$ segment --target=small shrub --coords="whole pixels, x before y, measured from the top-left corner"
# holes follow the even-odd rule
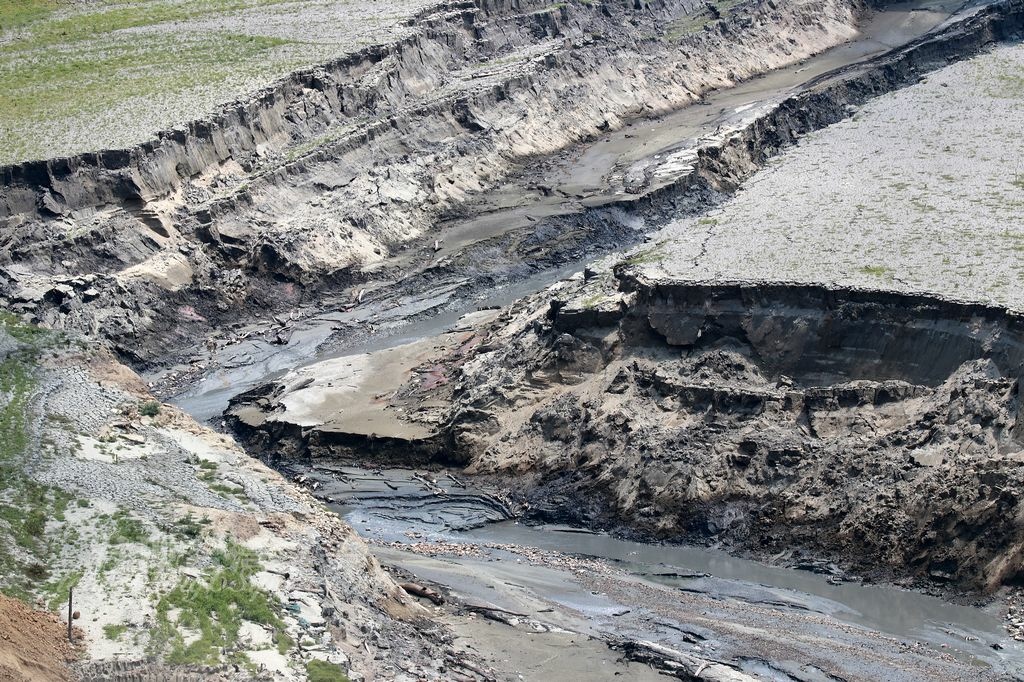
[[[349,678],[340,666],[319,660],[311,660],[306,665],[306,671],[309,682],[349,682]]]
[[[127,630],[127,626],[123,624],[108,624],[103,627],[104,636],[108,639],[114,641],[118,640]]]
[[[139,413],[144,416],[151,417],[157,416],[160,412],[161,408],[161,403],[155,400],[150,400],[141,404],[139,408]]]
[[[128,517],[122,514],[115,515],[115,529],[109,540],[110,544],[134,543],[145,544],[148,538],[144,525],[140,521]]]

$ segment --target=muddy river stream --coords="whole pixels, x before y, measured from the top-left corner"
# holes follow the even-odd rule
[[[832,663],[875,679],[900,679],[896,677],[876,677],[875,662],[854,660],[843,650],[869,634],[898,644],[904,656],[923,646],[984,670],[1016,674],[1024,669],[1024,646],[1008,637],[997,615],[984,608],[955,604],[919,592],[863,583],[828,564],[808,562],[799,570],[736,557],[712,548],[635,542],[564,526],[529,526],[508,518],[513,514],[497,493],[445,472],[420,473],[401,469],[369,471],[355,466],[288,470],[316,487],[316,494],[370,541],[382,562],[402,567],[421,580],[442,585],[467,602],[490,605],[601,638],[626,637],[658,642],[671,647],[726,653],[744,648],[743,628],[771,621],[780,648],[751,661],[748,672],[765,675],[765,659],[776,669],[767,679],[789,679],[779,672],[801,649],[786,640],[828,639]],[[666,608],[667,603],[681,599],[677,608]]]

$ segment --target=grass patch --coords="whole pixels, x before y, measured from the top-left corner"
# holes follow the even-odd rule
[[[114,524],[114,530],[109,539],[109,543],[113,545],[130,543],[141,544],[148,544],[149,537],[144,525],[138,520],[129,517],[126,512],[120,511],[113,516]]]
[[[28,362],[18,356],[9,356],[0,363],[0,395],[7,396],[7,402],[0,410],[0,464],[9,463],[24,451],[28,443],[28,432],[27,428],[28,418],[27,409],[34,383]]]
[[[284,625],[280,617],[280,605],[267,593],[252,584],[250,579],[261,569],[257,554],[230,541],[225,549],[214,554],[214,567],[207,571],[204,581],[184,579],[169,593],[161,597],[157,604],[157,624],[152,633],[150,647],[153,654],[166,653],[167,662],[173,664],[215,664],[222,661],[222,651],[226,660],[246,664],[245,658],[238,649],[239,628],[244,620],[272,627],[278,642],[284,634]],[[181,633],[183,628],[199,632],[199,639],[187,645]],[[174,609],[180,609],[177,620],[172,622],[169,614]]]
[[[590,296],[581,301],[581,306],[585,309],[591,309],[597,306],[597,304],[604,300],[607,297],[603,294],[599,293]]]
[[[74,571],[55,581],[46,585],[43,590],[47,603],[48,608],[52,611],[56,610],[60,605],[66,602],[69,589],[76,587],[83,575],[83,570]]]
[[[139,412],[142,416],[151,417],[157,416],[161,410],[161,402],[154,400],[150,400],[140,404],[139,408]]]
[[[622,262],[629,266],[658,263],[665,259],[664,244],[660,244],[655,247],[640,251],[627,258]]]
[[[0,163],[53,154],[50,141],[29,133],[41,125],[59,122],[74,127],[76,119],[91,120],[108,116],[112,108],[121,107],[124,116],[137,109],[147,113],[153,99],[188,93],[266,72],[269,63],[282,74],[310,60],[279,52],[279,48],[296,42],[276,37],[228,32],[199,31],[177,35],[169,33],[112,32],[89,28],[91,21],[69,20],[70,35],[59,41],[51,29],[0,48],[0,118],[5,124],[0,140]],[[304,48],[309,54],[315,48]],[[127,19],[119,23],[133,23]]]
[[[104,626],[103,627],[103,633],[106,638],[113,641],[117,641],[128,629],[127,625],[123,624],[109,624]]]
[[[891,279],[892,277],[892,271],[888,268],[884,266],[863,266],[860,272],[876,277]]]
[[[71,496],[55,488],[37,483],[24,473],[24,458],[31,443],[30,424],[31,398],[36,386],[35,373],[39,352],[63,337],[20,322],[16,316],[0,310],[0,332],[18,341],[19,347],[0,362],[0,590],[15,597],[26,598],[47,590],[41,583],[47,578],[55,549],[54,538],[46,532],[49,522],[63,520]]]
[[[312,660],[306,663],[306,671],[308,682],[349,682],[349,679],[344,670],[339,666],[325,661],[317,660]]]
[[[3,0],[0,4],[0,33],[16,29],[47,17],[58,7],[56,0]]]
[[[201,18],[205,16],[233,12],[250,8],[284,3],[292,0],[187,0],[183,2],[147,1],[100,6],[97,12],[94,6],[67,17],[51,17],[52,10],[58,5],[52,0],[3,0],[16,6],[13,16],[20,19],[19,26],[27,26],[23,36],[9,47],[14,49],[33,48],[88,40],[118,31]],[[19,4],[31,6],[20,11],[16,9]],[[0,10],[0,19],[5,15]]]

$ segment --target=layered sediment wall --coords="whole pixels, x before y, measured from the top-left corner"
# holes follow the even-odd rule
[[[1024,369],[1022,316],[1002,308],[891,291],[770,283],[710,283],[652,280],[636,267],[619,270],[617,291],[578,279],[521,302],[480,331],[475,351],[429,359],[431,372],[448,378],[441,386],[425,387],[416,371],[407,388],[389,392],[387,403],[395,418],[435,425],[428,435],[400,438],[340,432],[335,423],[319,426],[289,420],[293,376],[233,399],[227,418],[248,448],[278,458],[323,461],[352,459],[387,464],[462,464],[471,472],[513,477],[532,518],[622,530],[646,538],[717,543],[765,555],[806,551],[833,559],[854,573],[890,578],[916,577],[986,591],[1019,579],[1024,569],[1024,442],[1021,438],[1020,378]]]
[[[384,439],[291,422],[282,404],[292,386],[272,383],[233,401],[231,421],[253,449],[304,459],[369,456],[384,462],[409,461],[465,464],[474,472],[513,476],[535,518],[618,528],[648,538],[713,542],[762,554],[809,552],[838,559],[848,570],[885,577],[918,578],[986,591],[1019,580],[1024,568],[1024,514],[1018,504],[1024,489],[1019,388],[1024,358],[1019,311],[925,294],[782,282],[698,282],[652,276],[642,262],[659,257],[656,243],[616,268],[614,277],[593,271],[517,304],[480,332],[475,350],[431,360],[430,375],[446,377],[442,385],[427,388],[415,377],[407,389],[389,392],[389,406],[410,421],[432,425],[430,436]],[[620,206],[640,208],[644,216],[668,210],[689,193],[731,190],[780,148],[848,113],[851,105],[918,80],[925,72],[1020,33],[1024,4],[1012,2],[979,11],[975,16],[871,62],[831,74],[700,152],[692,173]]]
[[[445,430],[450,448],[478,472],[527,475],[536,518],[619,527],[628,533],[673,540],[709,540],[762,554],[807,550],[836,559],[851,570],[867,574],[923,577],[986,591],[1021,578],[1024,532],[1020,381],[1024,367],[1021,316],[1008,310],[921,295],[784,284],[732,284],[655,281],[621,272],[623,293],[594,306],[586,288],[562,290],[549,310],[493,330],[496,349],[462,366]]]
[[[932,387],[946,380],[963,363],[985,357],[1011,377],[1024,374],[1024,315],[995,305],[948,300],[932,295],[802,284],[766,283],[696,283],[680,281],[653,281],[623,273],[623,289],[637,293],[626,324],[642,336],[653,334],[664,339],[666,345],[692,348],[711,347],[729,340],[750,346],[764,372],[773,376],[786,375],[806,386],[841,381],[894,379]],[[578,322],[563,313],[554,318],[555,327],[572,333]]]
[[[0,172],[0,221],[5,236],[0,261],[5,297],[12,307],[54,327],[82,329],[106,335],[124,356],[143,364],[248,311],[290,308],[314,292],[336,291],[368,277],[360,269],[385,264],[390,255],[429,234],[438,218],[457,210],[470,197],[500,181],[524,158],[555,151],[622,124],[625,117],[669,111],[699,99],[703,93],[793,62],[853,37],[861,5],[843,0],[784,3],[744,3],[710,18],[704,6],[682,1],[647,3],[459,3],[441,6],[416,18],[417,33],[399,44],[372,48],[327,66],[293,75],[248,101],[229,106],[217,116],[170,131],[139,147],[8,167]]]

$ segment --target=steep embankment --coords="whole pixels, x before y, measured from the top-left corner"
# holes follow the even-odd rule
[[[853,571],[869,574],[921,577],[986,590],[1020,578],[1024,545],[1024,449],[1020,441],[1018,382],[1024,359],[1021,317],[1004,309],[887,292],[814,286],[724,285],[648,281],[623,272],[621,293],[604,277],[568,281],[513,307],[469,340],[413,369],[406,388],[387,387],[391,418],[410,420],[428,435],[401,438],[338,432],[337,422],[289,427],[302,387],[296,376],[239,398],[230,413],[249,445],[289,457],[411,459],[467,464],[470,472],[515,476],[537,519],[619,528],[645,537],[722,543],[768,555],[803,550],[838,559]],[[341,379],[313,366],[328,387]]]
[[[390,253],[428,234],[435,219],[456,210],[466,198],[498,181],[526,156],[547,153],[622,124],[623,116],[664,112],[698,100],[704,92],[794,61],[854,37],[860,5],[836,0],[731,5],[716,9],[675,0],[655,3],[454,3],[418,15],[415,35],[395,44],[370,48],[319,69],[299,73],[208,120],[192,123],[135,148],[7,167],[0,172],[0,219],[3,223],[2,267],[5,296],[13,308],[54,327],[78,329],[109,338],[122,355],[144,364],[191,343],[197,334],[256,311],[292,308],[313,292],[336,291],[372,276],[363,269],[384,263]]]
[[[447,431],[477,471],[535,473],[537,515],[586,523],[617,522],[656,538],[716,540],[770,554],[800,547],[842,559],[856,571],[888,570],[988,589],[1019,578],[1024,527],[1019,501],[1024,488],[1017,385],[1022,368],[1021,320],[1003,310],[895,294],[814,287],[694,285],[624,278],[625,294],[608,296],[594,306],[595,287],[572,285],[557,293],[549,312],[519,319],[491,343],[504,348],[463,366]]]
[[[105,679],[303,679],[307,665],[319,665],[354,679],[446,678],[463,657],[449,648],[437,630],[421,631],[415,624],[426,615],[384,572],[354,531],[317,501],[241,451],[233,441],[202,427],[173,407],[155,402],[137,376],[108,355],[69,338],[18,323],[7,315],[0,320],[0,590],[65,614],[69,588],[74,588],[74,610],[79,612],[80,673]],[[50,652],[36,662],[32,642],[15,639],[5,642],[0,664],[36,679],[58,679],[41,667],[60,663]]]

